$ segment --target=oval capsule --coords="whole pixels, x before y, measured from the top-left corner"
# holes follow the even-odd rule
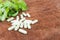
[[[21,29],[18,30],[20,33],[27,34],[27,31],[23,29]]]

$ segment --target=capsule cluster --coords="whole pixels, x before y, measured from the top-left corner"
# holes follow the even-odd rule
[[[9,23],[10,21],[12,26],[7,29],[10,31],[12,30],[19,31],[20,33],[27,34],[27,31],[21,28],[24,28],[31,29],[31,24],[34,24],[38,22],[38,20],[28,20],[24,17],[30,17],[32,16],[28,13],[22,12],[22,15],[21,13],[19,18],[19,16],[15,17],[17,18],[15,19],[12,17],[8,19],[7,20]]]

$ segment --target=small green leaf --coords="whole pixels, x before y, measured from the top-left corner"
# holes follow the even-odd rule
[[[0,4],[0,8],[4,7],[2,6],[4,5]]]
[[[4,1],[4,7],[9,7],[10,9],[11,5],[11,2],[10,1],[6,1],[5,3]]]
[[[27,10],[27,6],[25,2],[23,1],[25,0],[19,0],[19,5],[20,3],[19,7],[20,5],[22,10],[23,11]]]
[[[18,0],[10,0],[13,1],[11,2],[18,3]]]
[[[2,11],[0,9],[0,16],[2,16]]]
[[[12,15],[12,16],[16,16],[18,14],[18,10],[17,12]]]

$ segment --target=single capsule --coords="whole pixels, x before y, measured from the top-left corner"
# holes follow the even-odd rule
[[[22,15],[27,16],[24,11],[23,13],[22,11]]]
[[[29,13],[25,14],[29,17],[31,17],[31,15]]]
[[[16,21],[16,20],[12,20],[11,23],[17,22]]]
[[[38,22],[38,20],[34,20],[33,22],[32,20],[32,24],[34,24]]]
[[[8,28],[9,31],[13,30],[15,27],[16,26],[12,26]]]
[[[13,20],[15,18],[12,17],[6,20],[8,21],[8,22]]]
[[[27,27],[28,25],[28,29],[31,29],[31,26],[28,22]]]
[[[27,31],[23,29],[21,29],[18,30],[20,33],[27,34]]]
[[[19,16],[22,18],[24,18],[22,14]]]
[[[25,20],[25,18],[22,18],[22,20],[21,18],[19,22],[21,22]]]
[[[16,18],[17,22],[19,20],[19,16],[17,16]]]
[[[24,21],[30,24],[32,23],[32,20],[26,20]]]
[[[27,29],[27,22],[25,20],[23,24],[25,29],[26,27]]]

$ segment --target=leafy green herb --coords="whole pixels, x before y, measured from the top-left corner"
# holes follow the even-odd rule
[[[4,21],[5,19],[10,17],[13,16],[13,17],[17,15],[20,10],[25,11],[27,10],[27,5],[24,0],[4,0],[6,1],[0,0],[0,21]]]

